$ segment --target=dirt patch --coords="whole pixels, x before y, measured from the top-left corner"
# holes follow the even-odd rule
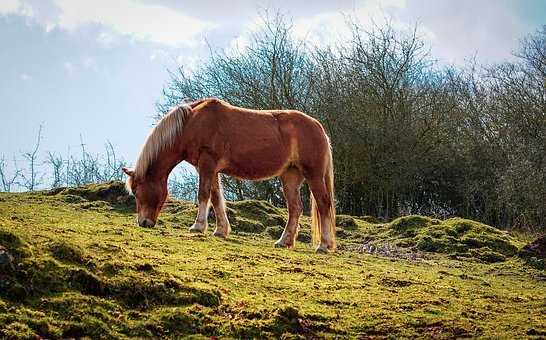
[[[350,246],[347,247],[347,250],[354,251],[362,253],[366,253],[378,256],[382,256],[391,258],[404,259],[414,261],[422,260],[426,258],[425,252],[420,251],[412,251],[406,248],[398,247],[388,243],[381,243],[375,244],[371,242],[368,242],[360,245]]]
[[[519,254],[522,257],[534,257],[542,259],[546,259],[546,234],[545,234],[526,245],[522,249]]]
[[[524,246],[520,252],[519,252],[518,256],[525,260],[528,265],[537,269],[544,270],[546,269],[546,235],[543,235],[530,243]]]
[[[414,283],[410,281],[401,279],[391,278],[385,278],[381,279],[380,284],[387,287],[407,287],[413,285]]]
[[[269,327],[269,330],[274,334],[278,336],[287,333],[302,335],[307,338],[313,338],[317,337],[317,331],[327,331],[332,329],[323,317],[319,320],[311,315],[305,315],[300,313],[298,309],[290,306],[287,307],[279,308],[276,312],[273,321]]]

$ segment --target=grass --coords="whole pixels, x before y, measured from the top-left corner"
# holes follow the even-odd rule
[[[357,337],[448,338],[458,337],[517,338],[546,336],[546,272],[515,255],[524,244],[522,239],[476,222],[462,219],[438,220],[421,216],[407,216],[382,225],[371,217],[340,216],[338,221],[339,252],[332,254],[315,254],[309,243],[309,219],[302,220],[300,241],[294,250],[275,249],[272,245],[286,219],[286,211],[263,202],[249,201],[229,203],[228,210],[234,232],[226,241],[209,235],[197,235],[187,232],[197,208],[190,202],[168,201],[157,228],[149,229],[137,227],[131,201],[120,191],[118,182],[102,185],[40,193],[0,194],[0,244],[12,258],[0,262],[0,338],[56,338],[79,337],[103,338],[192,336],[196,337],[285,338]]]

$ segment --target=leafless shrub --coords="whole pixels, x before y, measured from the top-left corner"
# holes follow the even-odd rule
[[[85,144],[81,139],[80,148],[80,152],[79,156],[70,155],[65,162],[66,172],[66,185],[71,186],[76,186],[91,183],[97,183],[115,180],[123,180],[123,175],[121,168],[126,165],[123,160],[118,158],[112,145],[109,141],[105,143],[105,155],[104,159],[98,154],[92,154],[87,151]]]
[[[13,160],[13,170],[10,175],[8,172],[8,167],[4,154],[0,159],[0,179],[2,186],[2,191],[6,192],[10,192],[15,185],[17,185],[17,182],[21,175],[21,171],[18,167],[15,157]]]
[[[85,144],[81,141],[79,155],[69,155],[65,158],[60,154],[48,151],[43,161],[40,156],[40,144],[42,137],[42,128],[39,129],[37,141],[32,150],[22,154],[22,158],[26,161],[27,166],[24,170],[18,166],[15,156],[13,160],[13,169],[9,175],[8,165],[4,156],[0,157],[0,178],[2,191],[26,190],[33,191],[49,187],[53,188],[65,186],[77,186],[90,183],[97,183],[123,179],[123,173],[121,169],[125,164],[124,160],[118,157],[112,144],[106,141],[104,154],[92,154],[87,151]],[[42,165],[46,166],[49,171],[45,170]],[[48,186],[44,183],[48,181]]]
[[[62,156],[56,154],[48,151],[48,157],[45,163],[51,166],[53,180],[52,178],[51,187],[54,188],[60,187],[64,184],[63,177],[63,173],[64,161]]]
[[[41,175],[38,168],[39,166],[39,160],[38,162],[40,143],[41,145],[43,125],[40,125],[38,132],[37,137],[36,143],[34,145],[32,150],[23,153],[23,157],[27,164],[27,171],[22,171],[20,176],[22,179],[21,185],[28,191],[33,191],[42,184],[43,175]]]
[[[194,173],[186,169],[182,169],[180,172],[176,172],[171,175],[168,182],[169,194],[174,197],[181,199],[190,201],[197,202],[197,198],[198,176]]]

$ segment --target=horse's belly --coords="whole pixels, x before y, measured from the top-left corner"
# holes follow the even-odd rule
[[[281,148],[270,147],[266,147],[260,150],[248,150],[245,152],[242,150],[232,155],[227,162],[226,166],[221,172],[228,175],[243,179],[256,180],[266,179],[280,175],[286,167],[290,166],[289,153]]]

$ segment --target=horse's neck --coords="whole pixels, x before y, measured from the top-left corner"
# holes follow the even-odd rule
[[[164,149],[156,156],[154,161],[150,164],[148,172],[153,176],[160,178],[164,177],[167,178],[177,164],[178,164],[183,160],[181,151],[174,147]]]
[[[166,142],[170,145],[159,149],[160,150],[154,158],[154,161],[149,164],[147,172],[152,174],[155,178],[167,177],[176,165],[183,161],[183,138],[182,131],[178,131],[175,142]],[[192,117],[193,112],[189,111],[185,123]]]

